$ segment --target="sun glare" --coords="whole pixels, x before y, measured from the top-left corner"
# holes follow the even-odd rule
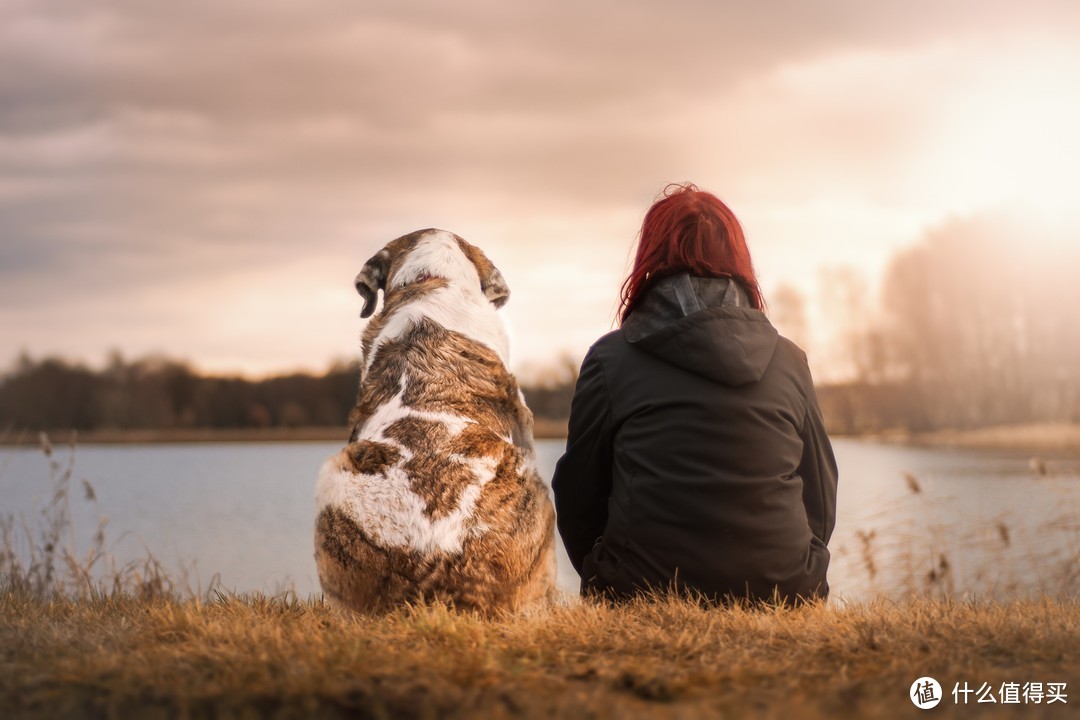
[[[1080,187],[1080,138],[1074,130],[1080,126],[1080,98],[1074,92],[1080,60],[1074,52],[1066,63],[1059,52],[1049,52],[1022,62],[992,64],[950,105],[933,149],[931,182],[963,209],[1020,203],[1044,215],[1045,221],[1061,221],[1075,206],[1075,188]]]

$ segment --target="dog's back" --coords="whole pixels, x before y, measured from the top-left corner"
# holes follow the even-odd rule
[[[355,610],[376,610],[415,600],[451,601],[457,606],[485,611],[522,609],[550,597],[554,587],[554,512],[536,468],[532,445],[532,418],[500,351],[505,334],[491,304],[506,299],[504,283],[495,301],[483,286],[483,262],[476,263],[475,287],[461,287],[472,279],[427,266],[417,271],[416,248],[425,249],[422,234],[410,244],[394,240],[385,271],[371,271],[382,287],[388,283],[383,312],[370,323],[364,336],[364,372],[349,445],[324,465],[317,490],[316,559],[324,594],[332,601]],[[446,233],[431,239],[446,247],[447,235],[457,243],[465,242]]]

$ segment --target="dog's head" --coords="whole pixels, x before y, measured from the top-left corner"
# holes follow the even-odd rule
[[[426,228],[395,239],[369,259],[355,279],[355,287],[364,300],[361,317],[370,317],[376,309],[378,289],[386,294],[420,281],[435,278],[442,278],[450,284],[476,288],[497,308],[503,307],[509,296],[509,289],[501,273],[481,250],[451,232]]]

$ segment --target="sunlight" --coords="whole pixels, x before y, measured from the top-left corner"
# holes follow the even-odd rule
[[[999,204],[1006,207],[1019,203],[1040,214],[1045,221],[1061,221],[1075,205],[1075,188],[1080,186],[1080,139],[1074,129],[1080,125],[1080,101],[1075,92],[1080,56],[1074,51],[1049,48],[1020,59],[1014,53],[988,65],[949,106],[928,158],[928,181],[965,211]]]

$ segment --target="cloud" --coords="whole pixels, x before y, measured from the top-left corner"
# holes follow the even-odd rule
[[[609,326],[614,293],[641,214],[663,182],[694,179],[726,196],[760,237],[759,268],[777,280],[808,262],[795,237],[819,238],[842,218],[861,218],[838,231],[848,246],[890,224],[897,242],[946,209],[928,200],[918,180],[926,139],[941,129],[934,108],[970,80],[998,45],[1016,48],[1015,38],[1070,39],[1080,24],[1074,3],[925,2],[896,5],[860,2],[672,2],[517,3],[206,1],[171,3],[8,0],[0,3],[0,290],[10,347],[0,346],[0,362],[23,345],[82,355],[115,346],[171,351],[178,336],[196,360],[266,367],[320,357],[338,345],[317,335],[340,333],[342,325],[311,323],[330,308],[310,301],[326,288],[347,281],[361,261],[390,238],[418,227],[444,226],[480,243],[517,283],[510,310],[525,354],[539,354],[564,343],[575,349]],[[250,334],[215,330],[215,308],[247,308]],[[284,350],[281,324],[290,322],[303,343]],[[287,314],[277,298],[291,298],[297,312]],[[69,322],[73,308],[84,309],[77,328]]]

